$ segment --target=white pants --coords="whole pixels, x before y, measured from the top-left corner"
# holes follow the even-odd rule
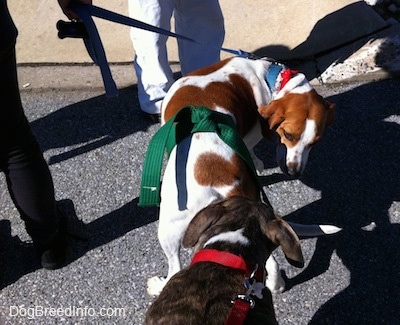
[[[178,40],[179,57],[182,76],[194,70],[220,61],[220,51],[225,35],[223,15],[218,0],[129,0],[129,13],[130,17],[167,30],[171,29],[171,19],[173,14],[175,21],[175,32],[207,45],[203,46],[188,41]],[[144,112],[155,114],[160,112],[161,101],[174,81],[173,74],[169,64],[166,43],[168,37],[163,35],[138,29],[131,28],[131,37],[135,51],[134,65],[138,80],[138,92],[141,108]]]

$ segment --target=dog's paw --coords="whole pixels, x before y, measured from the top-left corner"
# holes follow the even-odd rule
[[[254,165],[256,169],[258,175],[261,175],[263,173],[264,169],[264,164],[261,160],[254,156],[253,159]]]
[[[266,283],[266,287],[274,294],[276,294],[281,293],[285,291],[285,283],[284,279],[280,276],[275,276],[277,277],[267,277]]]
[[[161,278],[156,276],[156,277],[149,278],[147,282],[147,291],[149,295],[157,296],[160,294],[166,283],[166,279],[165,278]]]
[[[279,266],[275,259],[273,255],[270,255],[266,262],[266,263],[265,267],[268,275],[267,276],[266,282],[265,284],[268,289],[274,294],[278,293],[282,293],[285,289],[285,281],[282,276],[282,274],[279,268]]]

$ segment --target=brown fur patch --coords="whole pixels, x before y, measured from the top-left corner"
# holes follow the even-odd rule
[[[199,156],[195,166],[195,177],[197,181],[200,185],[218,187],[226,186],[227,185],[231,185],[235,182],[239,181],[241,177],[240,168],[241,164],[237,157],[234,157],[232,161],[227,160],[220,155],[210,152],[204,153]],[[233,161],[236,160],[236,163]]]
[[[232,160],[228,160],[220,155],[210,152],[204,153],[199,156],[194,168],[195,169],[194,173],[196,181],[201,185],[206,186],[218,187],[229,186],[235,186],[229,193],[228,196],[238,195],[250,198],[258,199],[257,183],[255,185],[253,179],[249,173],[247,165],[244,162],[239,156],[235,155],[233,156]]]

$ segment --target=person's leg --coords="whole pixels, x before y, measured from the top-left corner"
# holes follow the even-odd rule
[[[198,45],[192,42],[182,40],[178,40],[179,53],[182,75],[185,75],[190,72],[197,69],[220,61],[220,49],[223,43],[225,34],[224,23],[224,18],[218,0],[176,0],[176,9],[174,13],[176,30],[177,33],[188,37],[202,44],[208,44],[205,46]]]
[[[167,36],[135,28],[131,28],[131,38],[135,52],[134,65],[138,80],[138,92],[141,109],[145,112],[151,114],[159,114],[161,102],[169,88],[174,81],[173,74],[168,61],[167,48],[166,46]],[[129,0],[129,13],[130,17],[170,31],[170,22],[173,10],[173,0]]]
[[[59,216],[56,209],[52,177],[38,145],[32,133],[28,122],[24,114],[20,97],[17,78],[15,52],[14,45],[7,49],[3,49],[0,54],[0,96],[2,103],[0,107],[0,168],[5,174],[10,195],[23,220],[36,248],[42,257],[42,263],[44,267],[53,268],[61,266],[65,258],[65,234],[61,237],[59,229]],[[53,256],[44,258],[43,254],[50,250]]]

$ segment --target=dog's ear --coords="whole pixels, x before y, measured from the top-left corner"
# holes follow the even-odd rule
[[[334,120],[335,110],[336,106],[335,104],[328,101],[324,99],[325,103],[326,108],[327,106],[327,110],[326,125],[328,126],[332,124]]]
[[[280,245],[284,253],[286,258],[290,264],[296,267],[300,268],[304,266],[304,260],[300,244],[299,238],[289,224],[282,219],[278,218],[268,222],[264,233],[274,244],[278,246]]]
[[[273,101],[268,105],[260,106],[258,109],[259,114],[261,115],[263,119],[267,121],[270,129],[273,130],[277,128],[279,124],[283,122],[284,120],[283,107],[281,104],[279,99]]]
[[[194,247],[199,240],[201,235],[217,220],[224,214],[225,209],[222,204],[214,204],[209,206],[208,206],[198,212],[195,216],[191,221],[188,226],[182,241],[182,246],[185,248],[189,248]]]

